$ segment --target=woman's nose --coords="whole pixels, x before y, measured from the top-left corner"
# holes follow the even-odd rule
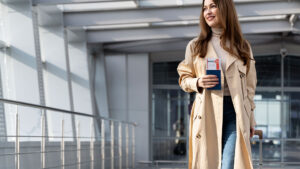
[[[210,7],[209,9],[208,7],[207,12],[209,14],[212,12]]]

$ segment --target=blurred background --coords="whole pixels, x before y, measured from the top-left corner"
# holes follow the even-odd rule
[[[189,112],[195,96],[193,93],[186,93],[179,89],[177,67],[180,61],[184,59],[185,47],[190,40],[199,35],[200,29],[198,25],[202,0],[1,0],[0,7],[0,145],[0,169],[27,169],[50,168],[69,169],[139,168],[187,168]],[[261,167],[266,169],[281,168],[300,168],[300,28],[300,0],[234,0],[244,36],[251,44],[256,64],[258,82],[255,98],[256,107],[255,114],[258,129],[263,131],[262,150],[263,163]],[[259,139],[256,137],[251,140],[254,167],[259,169]]]

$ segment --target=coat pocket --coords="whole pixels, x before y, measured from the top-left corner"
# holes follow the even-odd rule
[[[241,82],[241,89],[243,101],[247,96],[246,81],[246,66],[242,65],[243,64],[238,64],[238,69]]]
[[[246,113],[249,119],[250,119],[250,116],[252,112],[250,103],[247,97],[245,100],[244,98],[244,102],[243,102]]]

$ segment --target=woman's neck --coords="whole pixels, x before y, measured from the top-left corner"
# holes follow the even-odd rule
[[[223,28],[219,28],[213,27],[211,28],[213,36],[221,36],[222,32],[223,32]]]

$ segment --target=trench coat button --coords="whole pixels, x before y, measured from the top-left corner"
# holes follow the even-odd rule
[[[198,133],[196,136],[196,138],[200,139],[201,137],[202,136]]]
[[[198,117],[199,119],[203,119],[202,118],[199,114]]]

